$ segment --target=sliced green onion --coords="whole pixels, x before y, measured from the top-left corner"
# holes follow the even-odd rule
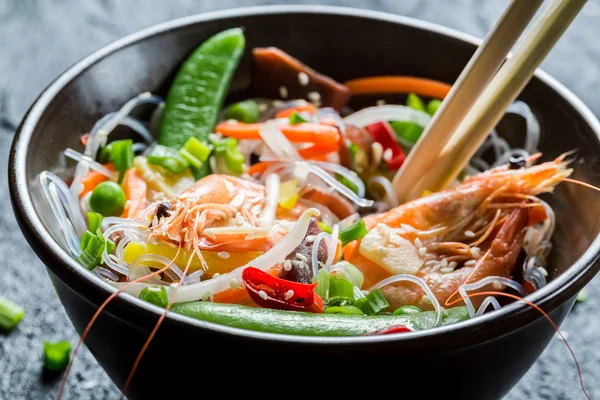
[[[389,304],[385,298],[377,288],[370,293],[366,296],[366,300],[360,307],[363,312],[368,315],[375,315],[386,310],[389,306]]]
[[[333,305],[338,305],[350,303],[354,302],[354,296],[353,283],[349,280],[332,277],[329,284],[329,291],[328,304]]]
[[[199,168],[201,167],[202,163],[200,160],[195,157],[190,153],[183,148],[179,150],[180,153],[183,157],[190,165],[190,167]]]
[[[212,150],[212,146],[205,144],[201,141],[195,137],[191,137],[186,143],[181,150],[183,150],[196,159],[201,162],[205,162],[208,158]]]
[[[390,125],[393,129],[396,136],[396,140],[401,143],[403,142],[407,142],[411,144],[415,144],[418,140],[423,132],[423,128],[415,123],[411,122],[401,121],[390,121]]]
[[[133,142],[130,138],[125,140],[122,140],[111,142],[110,147],[110,151],[112,160],[114,164],[115,170],[119,173],[119,177],[118,181],[120,184],[127,170],[133,167],[134,154],[133,147]]]
[[[177,174],[189,167],[189,163],[181,154],[178,150],[165,146],[156,144],[147,158],[148,163],[161,166],[172,173]]]
[[[313,283],[318,283],[314,290],[315,293],[319,295],[322,299],[326,300],[328,298],[330,286],[330,274],[326,270],[322,269],[318,271],[318,272],[316,277],[313,277]]]
[[[336,175],[336,179],[345,186],[349,189],[356,194],[358,194],[358,188],[353,182],[349,180],[345,177],[341,175]]]
[[[97,230],[101,228],[101,223],[104,217],[100,214],[95,212],[88,212],[87,215],[88,224],[88,228],[90,232],[97,232]]]
[[[259,113],[259,107],[257,102],[253,100],[246,100],[234,104],[230,106],[227,110],[225,114],[225,119],[231,119],[239,121],[245,123],[255,123],[258,121]]]
[[[427,112],[431,115],[433,116],[437,111],[441,105],[442,103],[442,101],[437,99],[432,99],[427,105]]]
[[[362,271],[352,264],[346,261],[341,261],[334,265],[334,269],[331,274],[333,278],[337,276],[337,275],[341,275],[352,282],[356,287],[361,288],[364,282],[364,276]]]
[[[358,150],[358,146],[354,143],[349,142],[348,148],[352,162],[355,158]]]
[[[332,234],[332,229],[327,223],[323,222],[317,222],[318,226],[322,232],[329,233],[327,234]]]
[[[168,304],[168,297],[166,289],[162,286],[155,286],[151,287],[147,287],[142,290],[139,295],[139,298],[143,300],[163,308],[166,308]]]
[[[228,169],[232,172],[236,174],[243,174],[243,167],[245,159],[244,155],[236,148],[234,149],[227,149],[225,156],[225,162]]]
[[[290,125],[294,125],[304,123],[309,122],[309,120],[303,117],[300,113],[296,112],[294,112],[290,115],[289,119],[289,123]]]
[[[405,305],[407,306],[402,306],[397,309],[393,312],[393,315],[398,315],[413,314],[422,312],[422,311],[419,307],[411,305]]]
[[[362,306],[368,301],[370,301],[365,297],[361,298],[360,298],[354,301],[353,305],[358,308],[362,310]]]
[[[576,300],[579,303],[585,302],[588,299],[589,295],[588,290],[585,286],[578,294]]]
[[[6,331],[8,331],[14,328],[21,321],[25,314],[25,309],[17,304],[10,301],[10,300],[0,297],[0,328]]]
[[[343,246],[350,242],[361,238],[365,236],[368,232],[365,224],[362,218],[354,223],[344,228],[340,229],[339,235],[339,239],[341,240]]]
[[[54,343],[48,341],[44,341],[44,365],[47,370],[54,371],[62,371],[68,366],[70,359],[71,348],[71,344],[67,341],[62,341]]]
[[[420,97],[413,93],[409,93],[407,97],[406,105],[409,107],[419,111],[426,112],[427,112],[425,103],[423,101]]]
[[[191,165],[190,169],[193,175],[196,180],[197,181],[211,174],[212,172],[211,170],[209,161],[208,160],[204,162],[203,162],[199,169],[192,166]]]
[[[111,143],[110,143],[100,149],[98,156],[98,162],[103,164],[112,161],[112,147]]]
[[[81,255],[77,259],[82,265],[91,270],[101,263],[103,253],[105,248],[109,254],[113,252],[115,248],[115,244],[110,240],[106,240],[103,236],[101,230],[97,228],[96,235],[89,231],[86,231],[81,240],[80,247],[82,251]]]
[[[343,314],[360,315],[364,315],[363,311],[361,309],[351,305],[347,305],[345,306],[335,306],[326,308],[324,311],[325,314]]]

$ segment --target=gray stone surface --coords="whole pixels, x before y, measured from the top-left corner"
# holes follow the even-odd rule
[[[57,74],[91,51],[119,37],[160,22],[205,11],[263,4],[287,3],[286,1],[256,0],[174,0],[170,1],[64,0],[0,0],[0,161],[0,253],[4,261],[0,266],[0,295],[10,298],[27,307],[27,316],[18,328],[9,335],[0,334],[0,400],[54,399],[59,382],[43,378],[41,359],[43,340],[69,340],[74,344],[78,338],[56,297],[43,266],[21,236],[11,209],[6,181],[9,147],[15,127],[34,98]],[[543,64],[544,68],[583,99],[596,114],[600,113],[600,78],[598,70],[600,63],[600,5],[590,2]],[[292,3],[340,5],[382,10],[435,22],[482,37],[501,12],[507,0],[341,0],[319,1],[297,0]],[[538,399],[578,399],[584,397],[579,387],[575,367],[563,343],[555,339],[539,360],[506,398],[511,400]],[[590,299],[573,310],[563,327],[580,362],[588,391],[592,398],[600,398],[600,385],[597,379],[600,362],[599,330],[600,278],[596,278],[589,287]],[[65,399],[97,399],[118,398],[118,391],[91,355],[84,349],[77,360],[67,386]]]

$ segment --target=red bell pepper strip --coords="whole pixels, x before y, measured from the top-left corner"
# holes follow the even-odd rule
[[[399,145],[396,141],[392,129],[387,122],[380,122],[366,126],[366,130],[370,133],[374,140],[382,145],[384,151],[391,148],[392,153],[392,157],[386,161],[389,169],[394,170],[399,169],[405,160],[405,156]]]
[[[247,290],[253,301],[262,307],[267,308],[294,311],[300,311],[318,313],[322,313],[324,309],[323,300],[313,291],[318,283],[310,284],[303,284],[282,279],[273,276],[259,269],[252,267],[246,267],[242,273],[242,279]]]
[[[412,332],[412,330],[405,326],[401,324],[396,324],[398,325],[394,325],[377,330],[373,332],[368,333],[362,336],[382,335],[387,334],[399,333],[408,332]]]

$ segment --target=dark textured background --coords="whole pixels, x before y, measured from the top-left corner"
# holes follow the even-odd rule
[[[8,152],[14,131],[25,111],[40,91],[57,75],[77,60],[101,46],[124,35],[166,20],[212,10],[255,5],[283,3],[324,4],[358,7],[386,11],[431,21],[483,37],[505,6],[506,0],[331,0],[314,1],[206,0],[136,1],[98,0],[0,0],[0,254],[4,262],[0,263],[0,294],[26,306],[27,315],[17,329],[7,336],[0,333],[0,400],[54,399],[59,382],[43,377],[41,360],[43,340],[70,340],[74,345],[78,338],[54,292],[42,264],[30,249],[20,233],[11,210],[6,181]],[[596,114],[600,114],[600,5],[590,2],[543,64],[543,68],[580,96]],[[541,358],[506,398],[511,400],[532,399],[578,399],[584,397],[578,384],[575,367],[563,343],[554,339]],[[600,340],[599,335],[600,277],[589,286],[590,299],[573,310],[562,327],[581,364],[588,391],[592,398],[600,398],[600,384],[597,379],[600,365]],[[87,350],[83,350],[76,362],[67,386],[65,399],[97,399],[118,398],[118,391]]]

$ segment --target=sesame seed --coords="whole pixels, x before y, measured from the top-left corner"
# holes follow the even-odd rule
[[[464,232],[464,235],[467,237],[471,238],[475,237],[475,233],[470,230],[468,230]]]
[[[384,159],[387,163],[388,162],[392,159],[393,155],[393,152],[391,148],[389,148],[385,150],[382,155],[383,161]]]
[[[305,239],[307,243],[311,243],[315,241],[316,236],[312,235],[307,235]]]
[[[298,81],[300,85],[304,86],[308,85],[309,81],[309,79],[308,75],[304,72],[299,72],[298,77]]]
[[[291,290],[288,290],[285,294],[285,300],[288,300],[293,297],[294,293],[294,291],[290,289]]]
[[[263,300],[267,300],[268,298],[268,296],[265,291],[261,290],[258,293],[258,294]]]
[[[414,240],[414,244],[417,249],[420,249],[423,245],[422,246],[422,241],[418,237]]]
[[[441,268],[440,271],[441,273],[446,274],[454,271],[453,270],[453,269],[449,267],[443,267],[445,268]]]
[[[262,112],[266,111],[268,109],[268,105],[265,103],[260,103],[258,106],[259,111]]]
[[[447,259],[444,258],[440,263],[440,267],[443,268],[444,268],[448,267],[448,263]]]
[[[307,262],[308,261],[307,257],[300,253],[296,253],[296,258],[304,262]]]
[[[427,253],[427,249],[425,247],[421,247],[418,251],[418,252],[421,257],[425,257]]]
[[[230,257],[230,253],[229,253],[225,251],[220,251],[222,252],[218,252],[217,254],[220,258],[224,259],[228,259]]]
[[[312,91],[307,94],[308,99],[313,102],[317,102],[321,100],[321,96],[318,92],[314,91]]]
[[[288,95],[288,91],[286,87],[284,86],[280,86],[279,89],[279,93],[281,98],[286,99],[287,99]]]
[[[216,273],[214,274],[213,274],[212,278],[214,279],[219,277],[221,274],[220,273]]]
[[[500,282],[496,281],[494,281],[493,284],[494,289],[499,290],[503,289],[502,288],[502,284]]]
[[[480,258],[481,255],[480,248],[476,247],[474,247],[470,249],[471,255],[472,255],[474,259],[476,259]]]
[[[378,142],[373,142],[371,146],[372,159],[374,166],[378,166],[380,164],[383,152],[383,148],[381,144]]]
[[[453,261],[449,263],[448,266],[450,268],[453,270],[456,268],[457,264],[457,262]]]
[[[230,285],[231,289],[236,289],[239,285],[239,281],[238,283],[237,279],[233,278],[230,281]]]
[[[292,268],[292,264],[290,260],[285,260],[285,261],[283,265],[284,270],[286,271],[290,271]]]
[[[465,265],[463,266],[470,267],[474,266],[476,265],[476,261],[474,260],[469,260],[463,264]]]
[[[539,266],[541,267],[538,267],[538,268],[544,277],[547,277],[548,275],[548,274],[547,270],[543,267]]]
[[[385,105],[386,103],[386,101],[382,99],[380,99],[376,101],[376,105],[379,106]]]

